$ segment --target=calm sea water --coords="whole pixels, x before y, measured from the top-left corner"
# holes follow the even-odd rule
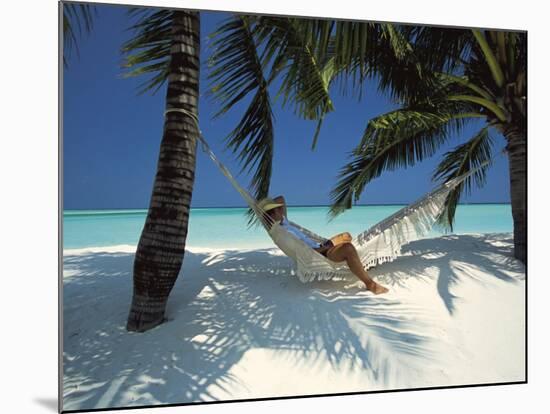
[[[134,210],[65,210],[63,216],[63,245],[65,249],[117,245],[124,244],[137,245],[145,221],[147,209]],[[230,248],[256,248],[273,246],[271,240],[260,227],[247,228],[246,208],[196,208],[191,211],[187,245],[195,247]],[[341,215],[332,221],[328,221],[327,215],[328,207],[288,207],[288,215],[290,219],[324,236],[328,236],[345,231],[356,234],[361,232],[403,207],[399,205],[384,205],[382,206],[357,206]],[[458,206],[457,211],[454,233],[473,233],[512,232],[513,228],[510,204],[472,204]],[[442,231],[434,230],[430,236],[442,235]]]

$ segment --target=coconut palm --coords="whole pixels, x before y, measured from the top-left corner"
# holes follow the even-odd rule
[[[84,34],[88,34],[92,29],[95,16],[97,13],[95,6],[88,4],[77,4],[62,2],[60,6],[63,12],[63,59],[64,67],[68,68],[69,64],[68,63],[69,58],[72,53],[73,47],[79,57],[78,37],[82,37]]]
[[[131,331],[145,331],[163,322],[167,299],[179,272],[183,261],[195,172],[196,140],[198,131],[192,117],[176,112],[166,113],[156,172],[148,212],[135,255],[133,273],[133,298],[126,328]],[[134,9],[130,13],[140,19],[133,27],[136,35],[122,46],[124,52],[129,53],[125,66],[130,69],[127,75],[132,76],[144,73],[157,73],[145,83],[140,93],[159,86],[167,81],[166,108],[181,108],[198,117],[200,50],[200,21],[198,12],[148,9]]]
[[[385,171],[411,166],[433,155],[454,135],[461,133],[466,125],[474,120],[484,120],[484,125],[471,139],[446,153],[434,174],[434,179],[446,181],[481,166],[481,170],[450,193],[446,201],[445,209],[439,218],[439,222],[451,229],[457,205],[462,194],[469,192],[473,184],[482,187],[494,153],[492,132],[501,132],[507,143],[505,150],[509,158],[511,199],[514,228],[515,257],[525,263],[526,255],[526,34],[518,32],[417,27],[399,27],[401,35],[409,45],[406,59],[414,63],[419,71],[411,79],[405,73],[401,81],[414,91],[399,88],[399,101],[401,108],[370,120],[359,143],[353,152],[350,162],[342,168],[339,180],[331,194],[333,202],[331,210],[333,216],[349,208],[360,196],[366,185]],[[360,57],[355,55],[342,65],[353,71]],[[381,67],[380,75],[392,77],[388,68]]]

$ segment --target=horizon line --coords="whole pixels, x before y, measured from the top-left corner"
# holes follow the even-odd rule
[[[148,207],[141,207],[143,208],[133,207],[124,208],[118,207],[113,208],[77,208],[63,209],[63,211],[78,211],[91,210],[95,211],[108,210],[148,210]],[[191,207],[191,209],[244,209],[249,207],[247,206],[200,206],[196,207]],[[385,206],[405,206],[410,203],[374,203],[372,204],[356,204],[351,207]],[[512,204],[509,202],[472,202],[470,203],[458,203],[458,205],[487,205],[508,204]],[[287,203],[287,207],[291,208],[296,207],[330,207],[330,205],[314,204],[309,205],[305,204],[288,205]]]

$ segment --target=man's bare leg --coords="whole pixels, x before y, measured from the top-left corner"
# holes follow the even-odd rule
[[[364,269],[354,246],[350,243],[344,243],[330,249],[327,254],[327,259],[337,262],[346,261],[352,273],[365,283],[367,289],[375,294],[382,294],[388,292],[388,289],[380,285],[370,278],[370,277]]]

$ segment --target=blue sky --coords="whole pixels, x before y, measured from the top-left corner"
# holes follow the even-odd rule
[[[129,25],[125,7],[100,5],[92,34],[79,41],[80,59],[73,52],[68,70],[64,69],[64,124],[63,151],[64,209],[148,208],[162,133],[165,86],[155,94],[137,95],[137,89],[143,78],[122,79],[120,46],[131,34],[126,30]],[[362,101],[334,94],[335,111],[326,117],[315,152],[310,149],[316,122],[300,120],[289,108],[282,108],[278,102],[274,106],[276,140],[271,189],[273,195],[284,194],[290,205],[327,205],[340,168],[346,163],[349,153],[358,142],[369,119],[394,108],[388,99],[378,94],[374,83],[366,86]],[[431,176],[443,154],[475,134],[482,124],[467,127],[462,136],[455,137],[433,157],[412,168],[385,173],[367,186],[360,200],[359,204],[410,203],[434,187]],[[206,95],[207,86],[205,58],[208,54],[206,36],[213,31],[224,13],[201,12],[202,61],[200,115],[202,132],[220,158],[234,174],[241,170],[232,154],[224,149],[223,139],[239,121],[242,112],[237,108],[220,118],[213,120],[212,116],[218,108]],[[243,206],[243,201],[211,161],[199,150],[192,207]],[[498,155],[483,189],[476,189],[462,202],[509,202],[509,180],[507,158]],[[504,139],[493,131],[496,151],[504,147]],[[250,176],[242,174],[237,177],[241,183],[248,184]]]

